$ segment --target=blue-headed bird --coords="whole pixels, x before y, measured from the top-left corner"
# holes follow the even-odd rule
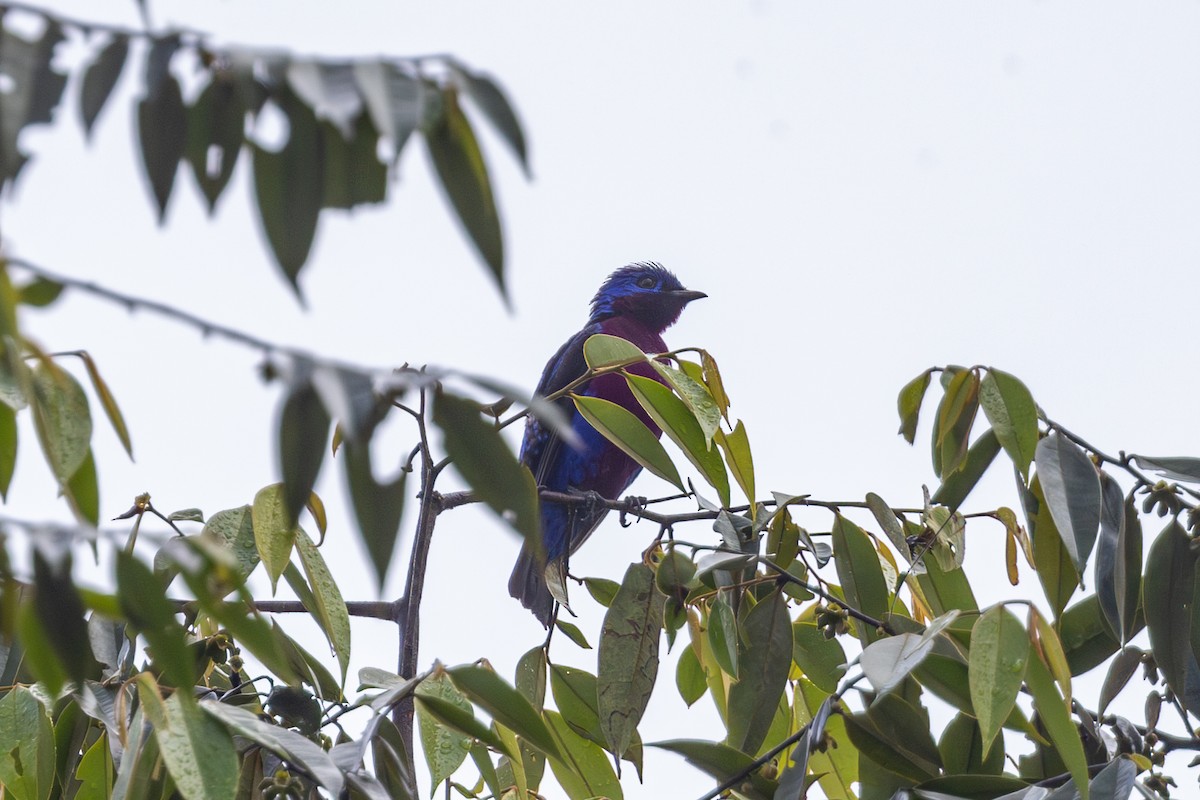
[[[547,397],[584,375],[587,370],[583,349],[588,338],[598,332],[624,338],[650,354],[668,351],[661,334],[677,320],[684,306],[706,294],[684,288],[674,274],[655,262],[630,264],[610,274],[593,298],[588,323],[565,343],[547,363],[535,393]],[[569,397],[557,401],[570,418],[570,424],[583,444],[578,448],[565,444],[553,431],[532,415],[527,420],[519,459],[531,470],[540,488],[565,493],[592,493],[610,501],[623,495],[642,467],[597,431],[576,411]],[[547,627],[551,624],[556,602],[548,587],[546,576],[550,570],[556,583],[563,585],[569,558],[595,530],[609,510],[604,506],[572,505],[541,502],[541,546],[526,541],[509,581],[509,591]],[[634,413],[656,436],[662,433],[633,396],[621,374],[600,375],[575,391],[611,401]],[[631,366],[630,372],[663,381],[648,363]]]

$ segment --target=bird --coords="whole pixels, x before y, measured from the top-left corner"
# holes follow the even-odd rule
[[[587,373],[583,344],[594,334],[607,334],[626,339],[648,354],[668,351],[661,334],[677,320],[686,304],[708,296],[703,292],[686,289],[672,272],[655,262],[636,262],[617,269],[605,280],[591,301],[590,316],[583,328],[564,343],[546,365],[535,393],[542,397],[553,394]],[[519,459],[532,473],[539,488],[557,492],[580,493],[613,501],[623,495],[642,467],[597,431],[578,413],[569,397],[556,399],[582,444],[572,447],[533,414],[527,418]],[[541,541],[525,541],[509,581],[509,592],[548,629],[556,615],[555,599],[547,585],[547,573],[552,573],[558,585],[564,585],[568,559],[596,529],[609,510],[604,504],[572,505],[542,501],[540,511]],[[575,392],[612,401],[635,414],[658,437],[662,433],[631,393],[623,376],[613,373],[595,377]],[[649,363],[630,366],[628,371],[664,382]]]

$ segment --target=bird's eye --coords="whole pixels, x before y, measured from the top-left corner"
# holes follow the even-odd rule
[[[637,280],[637,286],[644,289],[654,288],[656,282],[652,276],[645,276]]]

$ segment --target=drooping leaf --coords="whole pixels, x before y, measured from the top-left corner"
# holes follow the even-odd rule
[[[1062,614],[1058,624],[1059,636],[1071,674],[1076,675],[1084,673],[1103,663],[1120,649],[1120,644],[1107,628],[1095,594],[1091,594],[1065,610]],[[1140,632],[1142,626],[1140,613],[1138,619],[1139,624],[1134,628],[1134,632]]]
[[[739,679],[730,687],[727,742],[740,751],[752,754],[757,753],[766,737],[784,692],[793,652],[792,628],[787,604],[779,591],[774,591],[749,610],[742,624]]]
[[[242,736],[260,745],[266,749],[299,765],[322,787],[332,796],[339,796],[345,782],[343,773],[323,749],[300,734],[261,720],[253,713],[245,709],[219,702],[202,702],[199,707],[219,720],[231,733]]]
[[[897,401],[898,411],[901,421],[899,432],[910,445],[914,443],[921,405],[929,385],[932,371],[926,370],[903,387],[900,392]]]
[[[4,786],[17,797],[39,800],[48,799],[54,786],[55,746],[50,715],[29,687],[15,686],[0,701],[0,733],[3,737],[4,744],[0,751],[0,785]]]
[[[1038,443],[1035,460],[1042,489],[1054,522],[1077,573],[1081,576],[1099,531],[1102,504],[1100,483],[1097,470],[1084,451],[1072,441],[1054,432]]]
[[[1156,471],[1167,480],[1195,483],[1200,483],[1200,458],[1190,457],[1154,457],[1135,455],[1131,458],[1139,467]]]
[[[1097,712],[1102,718],[1109,705],[1127,684],[1141,664],[1145,653],[1139,648],[1131,646],[1125,646],[1111,662],[1100,692]]]
[[[848,604],[865,614],[881,621],[887,611],[888,589],[884,579],[878,556],[865,532],[852,522],[839,514],[835,519],[831,539],[836,570]],[[878,638],[877,632],[867,624],[859,623],[857,627],[860,639],[865,646]]]
[[[483,259],[503,296],[507,297],[504,279],[504,260],[502,228],[493,196],[486,164],[471,126],[459,105],[456,91],[450,86],[442,91],[442,111],[424,132],[429,152],[443,188],[464,227]]]
[[[348,63],[334,63],[309,59],[296,59],[289,62],[286,68],[287,82],[297,98],[311,109],[318,120],[329,121],[348,140],[353,134],[355,120],[363,108],[363,101],[356,84],[354,66]]]
[[[288,390],[279,414],[279,459],[283,488],[283,498],[288,524],[293,527],[297,524],[301,512],[309,501],[321,467],[332,422],[329,413],[311,382],[305,377],[295,382]]]
[[[127,57],[129,37],[124,34],[116,32],[100,51],[85,72],[80,95],[80,113],[85,134],[90,138],[94,124],[119,78]]]
[[[805,676],[817,687],[827,693],[833,693],[846,670],[847,658],[841,645],[836,638],[826,638],[814,623],[801,621],[793,624],[793,659]]]
[[[1015,376],[996,369],[989,369],[981,381],[980,390],[980,403],[997,438],[1023,477],[1029,479],[1029,466],[1033,460],[1038,441],[1037,408],[1027,387]]]
[[[92,425],[86,394],[74,377],[50,361],[41,361],[32,370],[33,408],[34,422],[43,451],[54,475],[64,485],[83,464],[89,454]]]
[[[725,744],[700,740],[676,739],[649,743],[648,745],[682,755],[688,763],[722,783],[736,775],[748,774],[746,781],[739,786],[739,793],[753,800],[772,800],[778,785],[774,780],[764,777],[759,770],[751,770],[753,758]]]
[[[622,789],[612,764],[598,744],[578,734],[567,722],[562,714],[548,710],[545,714],[547,723],[564,757],[560,759],[551,759],[550,764],[555,776],[571,800],[585,800],[589,798],[602,797],[620,800],[624,797]]]
[[[138,133],[141,146],[142,164],[157,207],[159,224],[164,224],[167,205],[171,195],[178,165],[185,153],[187,141],[187,115],[179,82],[173,75],[167,74],[157,88],[138,102]]]
[[[124,418],[111,391],[99,372],[94,360],[87,351],[78,351],[77,354],[83,362],[94,391],[113,429],[126,452],[132,461],[132,449],[131,438]]]
[[[381,59],[357,61],[354,66],[357,85],[376,129],[391,143],[394,162],[398,157],[413,131],[417,130],[424,118],[424,84],[398,64]]]
[[[244,133],[246,109],[234,81],[217,72],[187,111],[187,131],[186,156],[198,185],[207,202],[210,215],[215,212],[217,202],[232,177],[245,137]]]
[[[307,259],[313,243],[324,190],[324,172],[319,125],[313,112],[288,90],[280,89],[272,97],[288,119],[289,137],[281,150],[273,152],[256,145],[252,146],[254,179],[259,216],[264,232],[279,265],[293,289],[299,293],[298,276]]]
[[[257,551],[270,577],[273,592],[279,578],[289,563],[298,530],[294,523],[289,523],[282,484],[272,484],[256,492],[252,510],[252,519]]]
[[[1174,519],[1162,531],[1151,545],[1146,562],[1143,603],[1152,654],[1168,685],[1189,710],[1200,713],[1200,686],[1196,683],[1200,633],[1193,624],[1196,564],[1197,556],[1184,529]]]
[[[1032,539],[1036,570],[1045,593],[1056,615],[1062,613],[1079,583],[1077,572],[1043,493],[1039,475],[1035,475],[1029,488],[1029,493],[1033,506],[1033,514],[1028,521],[1029,532]]]
[[[715,440],[723,452],[732,474],[748,500],[753,503],[755,499],[755,480],[753,460],[744,423],[740,420],[729,434],[718,431]]]
[[[965,774],[985,774],[998,775],[1003,771],[1005,764],[1003,747],[986,748],[977,721],[970,715],[959,712],[945,729],[938,745],[946,775]]]
[[[654,584],[654,573],[647,565],[639,563],[630,566],[626,572],[620,588],[605,616],[598,651],[598,704],[599,722],[610,752],[623,753],[628,749],[650,697],[658,670],[658,652],[665,600]]]
[[[1059,634],[1037,608],[1030,605],[1027,626],[1029,633],[1029,639],[1034,652],[1047,666],[1059,687],[1064,699],[1070,704],[1072,697],[1071,670]],[[1062,628],[1066,630],[1066,622],[1064,618]]]
[[[600,727],[598,705],[598,682],[595,676],[583,670],[555,664],[550,667],[550,683],[555,705],[566,721],[568,726],[578,734],[602,747],[606,747],[606,740]],[[628,749],[620,756],[633,763],[640,777],[642,769],[642,742],[636,731]]]
[[[381,203],[386,199],[387,167],[378,157],[379,134],[368,113],[363,111],[353,124],[352,137],[348,140],[328,122],[321,125],[325,166],[325,182],[322,203],[322,208],[352,209],[360,205]]]
[[[50,122],[53,109],[57,106],[67,80],[66,75],[54,69],[52,65],[56,47],[64,40],[62,26],[51,17],[42,17],[46,22],[41,38],[35,41],[27,40],[6,26],[0,34],[0,71],[7,79],[5,91],[0,93],[0,187],[9,180],[15,179],[28,158],[18,147],[18,138],[23,128],[29,125]]]
[[[736,616],[730,604],[729,591],[719,591],[710,604],[707,622],[707,638],[713,657],[724,672],[734,679],[739,677],[739,638]]]
[[[163,758],[178,789],[187,800],[217,800],[235,797],[238,771],[238,762],[232,739],[226,729],[213,717],[202,712],[198,704],[182,693],[175,693],[163,703],[165,719],[154,721],[155,735]]]
[[[1117,562],[1124,559],[1124,529],[1126,521],[1124,496],[1120,486],[1108,475],[1101,470],[1100,477],[1102,493],[1102,510],[1099,533],[1095,549],[1095,590],[1104,616],[1110,627],[1118,636],[1122,637],[1121,610],[1127,585],[1117,585],[1116,574]],[[1122,595],[1120,604],[1118,600],[1118,591]]]
[[[488,712],[495,720],[514,732],[527,742],[552,758],[562,758],[555,742],[541,717],[529,701],[488,667],[477,665],[462,665],[447,670],[454,683],[468,698]]]
[[[460,86],[493,126],[518,159],[527,178],[532,178],[525,138],[513,106],[499,85],[489,76],[480,72],[471,71],[459,62],[454,62],[452,65]]]
[[[1033,697],[1034,706],[1058,754],[1075,781],[1083,800],[1088,800],[1087,783],[1087,762],[1079,732],[1071,717],[1068,705],[1059,693],[1048,669],[1038,656],[1027,660],[1025,681]]]
[[[969,447],[965,461],[961,469],[945,476],[941,484],[931,498],[932,502],[945,506],[953,511],[958,509],[969,494],[975,487],[1000,450],[1000,443],[993,429],[988,429]]]
[[[116,561],[117,593],[121,608],[130,624],[146,638],[155,662],[162,671],[167,684],[177,687],[190,687],[194,684],[196,667],[195,662],[187,647],[185,631],[175,617],[176,611],[173,603],[164,596],[162,585],[147,566],[131,554],[123,550],[118,552]]]
[[[442,725],[423,705],[418,705],[416,710],[422,747],[431,775],[432,786],[431,795],[435,793],[437,787],[452,776],[469,754],[471,739]],[[457,707],[465,713],[473,713],[470,702],[454,686],[444,671],[435,670],[434,674],[422,681],[415,692],[418,698],[426,699],[432,696]]]
[[[665,386],[653,379],[627,373],[625,377],[628,385],[635,398],[652,419],[683,452],[690,462],[697,468],[708,483],[716,489],[723,506],[730,506],[730,490],[728,474],[718,448],[710,447],[698,422],[687,405]]]
[[[347,673],[351,646],[351,631],[348,611],[339,588],[320,552],[303,529],[296,528],[295,533],[295,548],[300,557],[316,606],[310,610],[324,633],[339,663],[343,684]]]
[[[572,394],[572,398],[578,411],[588,423],[628,455],[651,472],[682,490],[684,486],[676,468],[657,437],[631,412],[616,403],[597,397]]]
[[[681,370],[653,360],[650,364],[675,392],[692,413],[704,434],[706,447],[720,430],[720,412],[714,400],[702,383]]]
[[[7,502],[7,495],[15,470],[18,442],[18,432],[16,420],[16,412],[6,404],[0,403],[0,497]]]
[[[36,547],[33,554],[34,582],[33,608],[47,640],[64,672],[72,681],[79,682],[94,676],[95,662],[92,656],[84,607],[71,576],[72,560],[69,553],[60,559],[50,559]]]
[[[99,493],[97,473],[93,455],[90,448],[84,461],[64,487],[63,491],[77,517],[94,527],[99,524]]]
[[[845,716],[846,729],[850,740],[863,756],[894,774],[915,782],[932,778],[940,772],[940,756],[918,711],[893,692],[878,699],[868,711]],[[866,766],[860,763],[860,775]]]
[[[478,496],[525,538],[540,542],[540,522],[536,484],[528,468],[520,464],[495,426],[482,418],[478,405],[467,399],[443,392],[437,395],[434,406],[434,421],[443,432],[443,444],[453,464]]]
[[[687,647],[681,652],[676,669],[676,686],[681,697],[687,706],[691,706],[703,696],[707,688],[705,672],[693,647]]]
[[[976,621],[971,634],[968,673],[971,698],[982,736],[983,752],[990,750],[993,741],[1011,712],[1024,679],[1029,650],[1029,637],[1015,616],[1000,604],[989,609]]]

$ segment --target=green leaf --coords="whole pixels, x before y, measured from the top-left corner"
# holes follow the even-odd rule
[[[437,394],[434,406],[433,420],[443,432],[443,445],[455,467],[478,496],[525,538],[540,542],[540,519],[536,484],[528,468],[518,462],[496,426],[484,420],[476,403],[445,392]]]
[[[1097,469],[1084,451],[1072,441],[1054,432],[1038,443],[1036,453],[1037,472],[1045,498],[1054,522],[1077,573],[1082,576],[1087,560],[1095,543],[1099,529],[1102,505],[1101,489]]]
[[[50,122],[52,113],[59,101],[66,82],[66,75],[55,70],[52,65],[56,48],[64,39],[62,27],[53,17],[43,16],[44,32],[39,40],[29,41],[6,27],[0,40],[0,70],[7,78],[6,91],[0,95],[0,186],[8,179],[15,178],[28,159],[18,146],[18,139],[22,129],[31,124]]]
[[[7,494],[14,473],[18,446],[18,431],[16,421],[16,412],[6,404],[0,403],[0,497],[7,501]]]
[[[735,679],[739,676],[739,656],[737,620],[729,601],[729,592],[719,590],[715,598],[711,603],[707,620],[707,632],[708,644],[717,663],[726,674]]]
[[[1090,670],[1103,663],[1120,649],[1120,644],[1107,629],[1095,594],[1086,597],[1066,610],[1059,620],[1060,637],[1071,674],[1077,675]],[[1133,632],[1140,632],[1142,626],[1140,613],[1138,623]]]
[[[1099,535],[1095,546],[1095,589],[1105,620],[1118,639],[1126,643],[1131,637],[1140,594],[1143,551],[1141,525],[1131,497],[1127,503],[1119,484],[1106,473],[1100,472],[1103,501]]]
[[[270,576],[273,594],[278,580],[289,563],[299,528],[289,523],[282,484],[272,484],[256,492],[252,510],[252,521],[257,551]]]
[[[348,63],[323,62],[311,59],[295,59],[288,63],[286,69],[287,83],[300,101],[312,109],[318,119],[330,122],[347,139],[353,135],[354,121],[364,106],[356,85],[353,67]]]
[[[674,485],[681,490],[685,490],[677,470],[657,437],[631,412],[617,404],[601,398],[572,394],[572,398],[578,411],[590,425],[637,462],[654,474]]]
[[[423,83],[405,71],[402,65],[382,59],[356,61],[354,65],[356,82],[375,127],[392,144],[393,162],[397,160],[410,135],[421,125],[424,115],[424,88]]]
[[[455,684],[467,697],[486,711],[498,722],[514,732],[527,742],[552,758],[561,758],[554,740],[541,717],[525,697],[501,678],[490,668],[477,665],[463,665],[446,670]]]
[[[279,454],[283,488],[284,506],[289,526],[295,527],[301,512],[311,497],[325,453],[331,425],[331,419],[312,383],[306,378],[298,381],[290,387],[281,409],[279,420]]]
[[[1124,688],[1140,666],[1145,653],[1139,648],[1131,646],[1125,646],[1111,662],[1100,691],[1097,712],[1098,716],[1102,718],[1109,705]]]
[[[218,719],[231,733],[242,736],[272,752],[295,763],[305,770],[319,786],[323,787],[330,795],[336,797],[340,795],[344,784],[343,772],[336,765],[330,755],[319,746],[297,733],[259,719],[257,715],[245,709],[219,702],[202,702],[198,707]]]
[[[682,451],[710,485],[717,490],[722,506],[730,506],[730,490],[728,474],[718,449],[710,447],[703,430],[688,406],[669,389],[657,380],[637,375],[626,373],[625,378],[634,397],[651,418]]]
[[[656,742],[647,745],[682,755],[688,763],[722,783],[736,775],[749,773],[745,781],[738,788],[738,793],[752,800],[772,800],[778,787],[776,782],[763,776],[760,770],[752,770],[753,758],[725,744],[700,740],[675,739]]]
[[[634,344],[620,337],[607,334],[598,333],[591,336],[584,342],[583,350],[585,361],[590,369],[594,370],[621,365],[643,363],[647,360],[646,354]]]
[[[545,714],[549,727],[557,742],[562,758],[549,760],[555,776],[571,800],[585,800],[600,797],[622,800],[623,792],[612,765],[599,745],[577,734],[565,720],[563,715],[549,710]]]
[[[555,619],[555,626],[575,644],[583,649],[592,649],[585,636],[578,626],[560,619]]]
[[[715,439],[725,456],[729,469],[748,500],[753,503],[755,499],[755,481],[753,460],[744,424],[740,419],[729,435],[719,431]]]
[[[1200,626],[1195,625],[1192,618],[1196,613],[1193,608],[1197,558],[1186,533],[1176,520],[1172,520],[1155,539],[1150,548],[1146,563],[1143,603],[1152,654],[1168,685],[1192,713],[1200,712],[1200,671],[1197,667],[1196,652],[1200,652]]]
[[[844,716],[849,739],[861,754],[892,773],[917,782],[934,777],[940,773],[940,755],[929,733],[927,721],[918,710],[893,692],[878,698],[866,712]]]
[[[741,627],[742,649],[738,681],[729,688],[728,744],[743,752],[754,754],[762,747],[784,692],[792,659],[793,647],[792,628],[787,604],[779,591],[774,591],[748,611]]]
[[[51,305],[62,293],[65,288],[63,283],[38,276],[18,288],[18,302],[24,305],[41,308]]]
[[[95,664],[92,654],[83,604],[71,576],[71,557],[67,554],[56,563],[46,558],[41,549],[35,548],[33,555],[34,579],[33,607],[36,617],[55,656],[69,678],[78,683],[94,676]]]
[[[325,561],[312,541],[302,529],[295,529],[295,544],[317,607],[309,609],[324,633],[339,663],[343,685],[347,673],[350,654],[351,634],[349,614],[341,593]]]
[[[452,67],[461,87],[493,126],[518,159],[527,178],[532,178],[524,135],[512,105],[498,84],[485,74],[471,71],[459,62],[452,62]]]
[[[273,152],[252,144],[254,182],[260,221],[273,253],[287,280],[299,294],[298,276],[308,257],[314,238],[324,190],[324,171],[319,127],[315,115],[286,88],[280,88],[272,97],[288,119],[289,137],[281,151]]]
[[[97,526],[99,522],[99,494],[97,472],[90,447],[83,463],[64,487],[64,492],[77,516],[92,526]]]
[[[584,578],[584,584],[588,591],[595,600],[606,608],[610,606],[620,587],[618,583],[609,579],[601,578]]]
[[[372,470],[369,443],[358,444],[347,440],[342,447],[346,478],[359,529],[375,572],[378,588],[382,589],[399,537],[399,530],[405,499],[405,484],[408,473],[402,470],[392,481],[380,483],[375,480]]]
[[[388,168],[378,157],[379,133],[365,110],[357,118],[349,140],[330,123],[321,123],[324,164],[324,189],[322,203],[323,208],[351,209],[360,205],[381,203],[386,199]]]
[[[131,625],[145,636],[154,661],[162,670],[167,683],[178,688],[192,686],[195,680],[196,664],[187,646],[185,632],[175,617],[176,611],[173,603],[165,597],[162,584],[145,564],[126,551],[118,551],[116,560],[117,594],[123,612]]]
[[[998,775],[1003,771],[1005,764],[1003,747],[986,748],[977,721],[970,715],[959,712],[945,729],[938,745],[946,775],[980,774]]]
[[[422,747],[431,775],[432,786],[431,795],[436,792],[437,786],[450,778],[468,756],[471,744],[471,738],[448,728],[429,712],[427,707],[419,703],[416,710]],[[420,701],[433,697],[457,708],[466,714],[473,714],[471,703],[454,686],[444,671],[436,670],[433,674],[421,682],[416,691],[416,696]]]
[[[229,551],[237,563],[239,573],[243,578],[249,575],[260,562],[252,519],[252,509],[248,504],[238,508],[219,511],[211,516],[202,530],[202,535],[211,537]]]
[[[825,693],[833,693],[846,670],[847,659],[841,645],[836,638],[827,639],[816,625],[810,622],[799,621],[793,624],[793,660],[807,678]]]
[[[456,92],[451,86],[442,90],[442,112],[425,132],[429,153],[444,190],[464,227],[489,269],[503,296],[507,297],[504,281],[503,235],[486,165],[471,125],[460,109]]]
[[[705,672],[693,647],[689,646],[684,648],[679,657],[676,670],[676,685],[680,695],[689,708],[705,694],[707,687]]]
[[[131,439],[126,423],[113,395],[107,384],[103,379],[91,355],[85,351],[78,351],[77,354],[83,362],[96,395],[113,429],[129,457],[133,459]]]
[[[1067,703],[1059,694],[1050,672],[1039,657],[1028,658],[1025,674],[1025,682],[1033,696],[1034,706],[1058,754],[1072,776],[1083,800],[1088,800],[1087,781],[1088,776],[1087,761],[1077,728],[1071,717]]]
[[[120,33],[115,33],[85,71],[80,97],[80,113],[85,134],[90,138],[94,124],[120,76],[127,57],[129,37]]]
[[[708,390],[704,385],[681,370],[653,360],[650,364],[655,370],[671,387],[689,409],[703,432],[706,448],[720,429],[720,411]]]
[[[848,519],[839,514],[835,518],[831,539],[836,571],[848,604],[863,613],[881,620],[888,610],[888,589],[884,579],[877,552],[864,531]],[[857,625],[860,638],[865,646],[879,637],[876,631],[860,621]]]
[[[216,719],[203,713],[196,702],[182,693],[175,693],[164,702],[165,719],[154,721],[155,735],[164,760],[179,791],[189,800],[234,798],[237,784],[238,762],[231,736]]]
[[[0,749],[0,786],[6,787],[15,797],[30,800],[47,800],[54,786],[55,746],[50,717],[31,689],[23,686],[15,686],[0,699],[0,741],[5,742]]]
[[[601,730],[611,752],[624,754],[632,741],[651,694],[659,665],[658,650],[665,603],[665,597],[654,588],[654,572],[645,564],[637,563],[627,569],[621,587],[605,615],[598,651],[598,710]]]
[[[187,116],[179,83],[174,76],[167,74],[156,89],[138,103],[138,134],[141,145],[142,163],[158,209],[158,222],[164,223],[167,205],[171,195],[178,165],[185,153],[187,137]]]
[[[999,440],[992,429],[988,429],[970,446],[963,467],[957,471],[946,476],[932,498],[932,502],[948,507],[952,511],[957,510],[968,495],[975,487],[1000,450]]]
[[[550,685],[555,704],[571,729],[581,736],[603,747],[607,744],[599,722],[598,697],[598,680],[595,676],[581,669],[559,665],[550,665]],[[629,746],[620,757],[632,763],[640,776],[642,769],[642,742],[636,731]]]
[[[87,459],[92,431],[92,423],[86,396],[83,389],[73,376],[50,361],[41,361],[32,369],[33,415],[36,429],[46,458],[55,476],[61,484],[66,484]]]
[[[84,752],[74,772],[74,778],[81,783],[75,798],[98,798],[98,800],[109,800],[115,777],[115,770],[108,742],[108,735],[106,731]]]
[[[1195,483],[1200,483],[1200,458],[1188,457],[1151,457],[1139,455],[1135,455],[1131,458],[1139,467],[1156,471],[1167,480]]]
[[[933,433],[933,463],[935,475],[944,480],[966,464],[970,432],[979,406],[980,378],[975,370],[962,370],[953,374],[946,386],[945,393],[939,405]]]
[[[982,735],[984,753],[990,749],[993,741],[1010,714],[1023,681],[1029,653],[1028,635],[1015,616],[1000,604],[989,609],[976,621],[971,633],[968,673],[971,698]]]
[[[246,109],[234,81],[217,71],[187,111],[187,141],[185,153],[195,179],[207,202],[210,215],[215,212],[217,201],[230,181],[243,144]]]
[[[1030,486],[1030,494],[1035,503],[1036,508],[1028,526],[1033,545],[1035,567],[1047,598],[1056,615],[1060,615],[1079,584],[1079,579],[1069,552],[1065,546],[1054,517],[1044,497],[1040,481],[1040,475],[1035,475]]]
[[[1023,477],[1028,480],[1029,466],[1033,459],[1038,442],[1037,408],[1027,387],[1014,375],[995,369],[989,369],[981,381],[980,390],[980,403],[997,438]]]
[[[903,387],[900,392],[897,401],[898,411],[901,421],[899,432],[910,445],[914,443],[921,405],[930,382],[932,371],[926,370]]]
[[[917,579],[923,595],[933,613],[939,615],[955,609],[970,611],[978,608],[973,592],[964,572],[961,567],[948,570],[943,569],[936,559],[926,558],[924,562],[926,569],[925,574],[918,574]]]

